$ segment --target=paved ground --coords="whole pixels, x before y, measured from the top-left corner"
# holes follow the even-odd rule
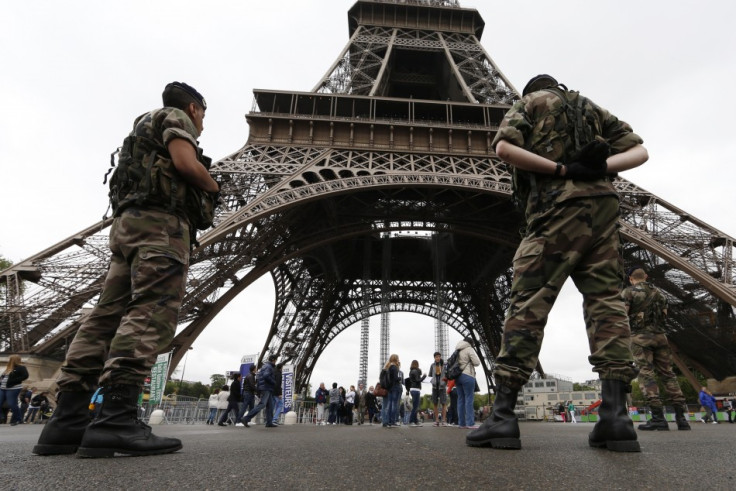
[[[587,447],[587,435],[593,424],[530,423],[522,423],[522,451],[511,451],[471,448],[464,444],[465,429],[432,427],[384,429],[379,426],[331,426],[321,427],[298,425],[268,429],[261,426],[242,428],[199,425],[165,425],[155,427],[157,434],[182,438],[184,445],[183,451],[163,456],[104,459],[80,459],[73,456],[41,457],[30,453],[41,429],[40,425],[0,426],[0,490],[38,490],[197,489],[206,490],[255,489],[285,490],[298,489],[394,489],[403,491],[417,489],[503,489],[526,490],[700,489],[717,490],[736,489],[736,424],[707,425],[695,422],[691,432],[675,431],[638,434],[643,451],[636,454],[611,452]]]

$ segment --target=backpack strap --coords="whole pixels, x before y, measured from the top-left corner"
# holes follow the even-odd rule
[[[558,87],[552,87],[543,90],[557,96],[561,101],[568,120],[568,124],[572,124],[573,128],[573,134],[572,136],[576,153],[586,144],[590,142],[593,138],[588,126],[585,124],[584,109],[585,103],[589,100],[577,91],[577,100],[575,105],[570,104],[567,95],[568,91],[564,91]]]

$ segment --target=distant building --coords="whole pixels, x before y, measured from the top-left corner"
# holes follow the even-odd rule
[[[595,387],[595,390],[573,391],[573,381],[559,376],[548,376],[548,378],[533,378],[524,387],[517,404],[517,414],[529,420],[561,420],[557,414],[557,408],[562,401],[567,407],[568,401],[572,401],[576,408],[578,414],[601,399],[600,383],[595,381],[586,381],[585,385]]]

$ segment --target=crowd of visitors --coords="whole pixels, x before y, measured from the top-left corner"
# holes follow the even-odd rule
[[[381,371],[378,383],[369,386],[366,391],[364,384],[360,383],[357,389],[351,384],[347,390],[336,382],[331,382],[331,388],[327,388],[324,382],[320,383],[314,394],[315,407],[313,423],[320,426],[328,425],[379,424],[386,428],[395,428],[403,425],[413,427],[423,426],[423,422],[432,422],[434,426],[457,426],[461,428],[475,428],[476,412],[473,406],[474,393],[479,391],[475,375],[475,367],[481,363],[467,338],[456,345],[462,374],[455,380],[448,380],[445,363],[440,352],[434,352],[433,359],[426,373],[422,372],[418,360],[412,360],[407,377],[402,369],[402,364],[397,354],[391,354]],[[431,392],[431,406],[422,409],[422,384],[426,384]]]

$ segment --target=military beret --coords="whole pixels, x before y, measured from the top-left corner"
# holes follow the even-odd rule
[[[522,92],[522,96],[525,96],[529,93],[549,87],[553,87],[559,85],[556,79],[550,75],[546,74],[541,74],[534,77],[527,83]]]
[[[165,106],[170,106],[169,101],[178,97],[176,96],[186,95],[194,102],[201,106],[202,108],[207,109],[207,105],[204,98],[196,89],[185,83],[175,81],[166,85],[162,97]]]

